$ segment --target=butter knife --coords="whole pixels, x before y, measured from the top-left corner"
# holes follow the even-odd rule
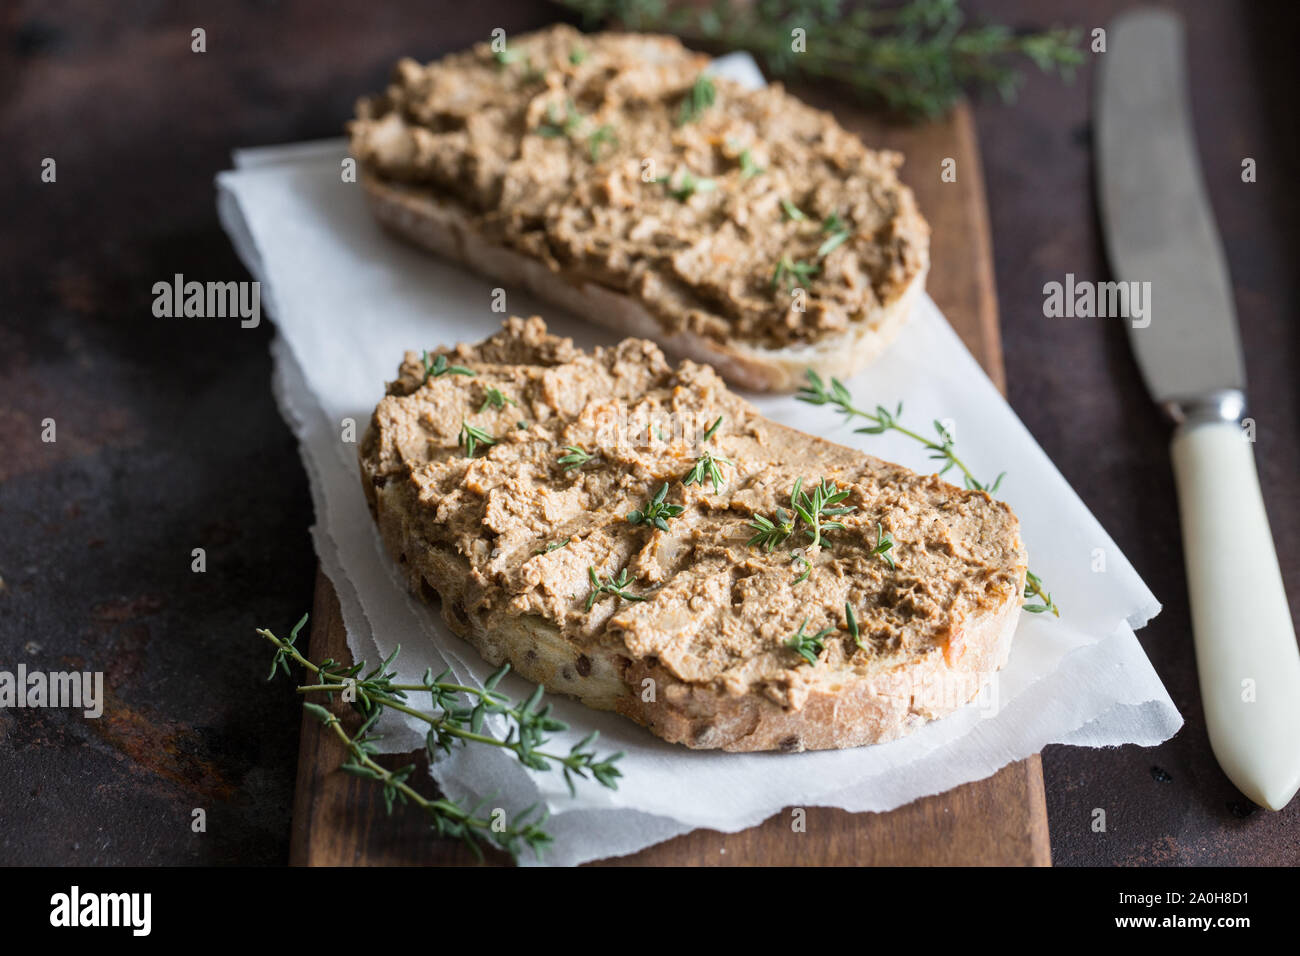
[[[1254,802],[1277,811],[1300,789],[1300,653],[1262,498],[1252,448],[1241,422],[1245,409],[1245,374],[1228,270],[1199,169],[1189,105],[1182,24],[1176,14],[1142,7],[1117,17],[1107,29],[1107,51],[1099,55],[1094,107],[1097,174],[1103,232],[1113,274],[1122,282],[1150,283],[1147,310],[1141,321],[1125,322],[1147,389],[1177,424],[1171,449],[1179,505],[1199,680],[1210,743],[1220,765],[1235,785]]]

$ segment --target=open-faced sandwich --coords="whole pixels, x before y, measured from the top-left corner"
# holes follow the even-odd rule
[[[928,227],[898,175],[899,154],[869,149],[828,114],[803,104],[776,85],[755,91],[705,73],[708,61],[671,37],[630,34],[587,35],[561,25],[493,47],[488,43],[424,66],[405,58],[384,93],[361,101],[349,135],[367,196],[378,220],[402,236],[506,284],[518,284],[592,321],[653,340],[675,354],[710,363],[735,385],[760,390],[793,390],[810,367],[826,376],[847,377],[871,361],[896,335],[923,287],[928,265]]]
[[[598,708],[621,712],[667,740],[698,748],[793,751],[857,746],[893,739],[966,703],[1007,659],[1025,584],[1026,557],[1015,515],[1001,502],[772,422],[728,389],[712,369],[687,360],[673,368],[655,343],[635,338],[587,354],[534,319],[511,319],[488,341],[406,358],[375,411],[359,452],[364,487],[386,546],[416,594],[440,608],[446,623],[493,664],[508,662],[525,677]]]

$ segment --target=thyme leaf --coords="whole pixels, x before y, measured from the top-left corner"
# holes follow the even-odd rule
[[[568,471],[580,468],[595,456],[586,452],[582,447],[574,445],[564,447],[569,454],[557,458],[558,463],[564,465],[564,471]]]
[[[878,555],[892,570],[896,569],[895,561],[889,553],[894,546],[895,542],[891,534],[882,530],[881,524],[877,521],[877,529],[876,542],[872,550],[867,553],[871,555]]]
[[[1024,598],[1036,597],[1040,598],[1041,603],[1023,605],[1023,611],[1038,614],[1049,612],[1059,618],[1059,609],[1052,598],[1051,594],[1045,591],[1042,581],[1038,576],[1027,570],[1026,575],[1026,585],[1024,591]]]
[[[825,638],[834,632],[834,628],[825,628],[812,635],[805,634],[805,629],[808,623],[808,618],[804,618],[796,634],[785,642],[786,647],[796,652],[810,664],[815,666],[825,646]]]
[[[633,583],[624,567],[616,579],[612,574],[603,582],[597,575],[593,566],[588,566],[588,574],[592,588],[585,605],[585,610],[589,612],[600,595],[606,593],[614,595],[627,601],[646,601],[647,597],[629,593],[626,589]]]
[[[782,258],[775,268],[770,282],[771,288],[776,288],[782,284],[782,279],[786,280],[785,286],[787,291],[791,292],[797,287],[804,286],[820,272],[820,267],[814,264],[801,261],[792,261],[788,256]]]
[[[561,541],[548,543],[544,548],[540,548],[533,551],[533,555],[539,555],[548,554],[568,546],[571,542],[571,537],[567,537]]]
[[[782,508],[776,507],[773,519],[756,513],[747,526],[756,532],[747,542],[748,547],[758,546],[769,553],[789,538],[795,527],[794,518]]]
[[[462,427],[457,444],[465,448],[466,457],[473,458],[479,445],[494,445],[498,440],[490,433],[467,423],[463,418]]]
[[[677,185],[673,184],[672,177],[661,177],[654,181],[664,184],[669,195],[681,202],[687,202],[694,194],[713,191],[716,187],[716,183],[711,179],[695,177],[688,169],[683,169],[677,179]]]
[[[781,197],[780,204],[784,215],[787,220],[796,221],[803,221],[807,219],[807,216],[787,198]]]
[[[669,531],[668,519],[677,517],[685,510],[684,506],[669,504],[665,501],[669,486],[666,481],[650,500],[644,508],[629,512],[626,516],[626,520],[632,524],[648,524],[665,532]]]
[[[724,482],[719,465],[725,465],[734,467],[734,463],[727,459],[705,451],[695,461],[693,466],[682,479],[683,486],[689,486],[696,483],[702,487],[707,479],[711,483],[715,493],[721,490]]]
[[[712,106],[716,99],[716,88],[711,78],[705,74],[701,73],[694,82],[683,101],[679,112],[678,125],[685,125],[699,119],[703,112]]]
[[[431,362],[429,352],[425,351],[422,354],[422,362],[425,373],[424,383],[426,383],[432,378],[437,378],[447,374],[474,377],[477,373],[461,365],[449,365],[445,354],[438,354]]]
[[[486,392],[484,400],[477,413],[481,414],[490,407],[497,409],[503,409],[507,404],[517,407],[518,403],[513,399],[505,395],[498,389],[494,387],[489,387]]]
[[[810,546],[821,545],[823,533],[833,530],[840,530],[845,527],[843,523],[835,520],[826,521],[825,518],[843,515],[856,510],[856,506],[844,506],[839,504],[849,496],[849,490],[839,490],[833,480],[824,479],[813,490],[811,495],[802,490],[802,477],[795,482],[791,495],[791,506],[808,527],[804,530],[810,538]]]

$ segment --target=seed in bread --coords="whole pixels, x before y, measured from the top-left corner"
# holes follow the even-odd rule
[[[686,361],[673,368],[655,344],[634,338],[587,354],[534,319],[512,319],[490,340],[445,350],[446,363],[473,371],[474,375],[431,375],[429,364],[411,352],[376,409],[359,453],[364,487],[383,539],[416,594],[440,607],[446,623],[495,666],[507,661],[525,676],[595,707],[623,713],[664,739],[696,748],[791,751],[856,746],[892,739],[965,704],[1007,659],[1024,583],[1026,558],[1015,515],[1001,502],[771,422],[727,388],[711,368]],[[490,438],[466,448],[466,427]],[[494,389],[511,402],[487,402]]]
[[[361,101],[349,132],[368,198],[380,221],[406,238],[502,281],[519,283],[591,320],[655,340],[672,352],[712,364],[734,384],[762,390],[793,390],[810,366],[826,376],[847,377],[875,357],[896,335],[922,288],[928,265],[928,228],[897,174],[900,154],[869,149],[828,114],[806,106],[776,84],[756,91],[703,73],[708,61],[670,37],[612,33],[587,36],[561,26],[511,39],[506,57],[484,44],[425,66],[403,59],[384,94]]]

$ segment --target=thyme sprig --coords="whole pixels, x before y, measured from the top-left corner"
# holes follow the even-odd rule
[[[392,666],[401,648],[368,672],[365,660],[348,666],[330,658],[315,664],[295,647],[308,615],[303,616],[284,640],[265,628],[255,631],[275,647],[269,680],[280,670],[292,677],[291,664],[309,673],[310,682],[297,687],[299,695],[322,695],[331,702],[335,693],[353,696],[352,707],[365,719],[357,731],[350,733],[335,713],[307,699],[303,707],[341,740],[349,755],[341,770],[381,784],[388,813],[398,804],[412,803],[428,816],[437,835],[462,839],[481,859],[481,843],[493,842],[516,857],[523,846],[540,855],[553,840],[544,828],[548,816],[534,805],[510,816],[505,825],[479,813],[484,801],[467,808],[450,799],[429,799],[407,783],[415,769],[414,763],[392,770],[380,765],[373,726],[385,710],[396,710],[428,724],[425,745],[430,762],[458,744],[489,746],[511,751],[524,766],[541,771],[560,768],[571,793],[576,792],[575,780],[590,777],[605,787],[616,790],[621,752],[600,759],[591,747],[597,735],[588,734],[565,754],[546,751],[547,735],[569,728],[551,714],[551,705],[540,706],[544,690],[539,685],[527,699],[516,704],[496,688],[510,669],[504,665],[479,688],[449,682],[450,670],[436,676],[430,667],[418,684],[397,684]],[[502,715],[508,726],[505,738],[496,738],[482,731],[488,714]],[[412,706],[409,694],[430,694],[430,710],[424,711]]]
[[[961,472],[967,489],[985,491],[991,493],[997,490],[1005,473],[988,485],[979,482],[964,461],[956,454],[952,435],[939,421],[934,421],[937,439],[931,439],[899,424],[903,406],[900,402],[893,411],[877,404],[874,412],[859,408],[853,404],[852,395],[839,379],[832,378],[829,388],[814,370],[808,369],[806,373],[809,384],[801,388],[796,396],[801,401],[815,405],[834,405],[847,421],[857,416],[869,421],[870,425],[855,429],[856,433],[878,435],[892,429],[920,443],[929,450],[931,459],[946,462],[938,472],[941,476],[955,466]]]
[[[458,365],[450,365],[445,354],[438,354],[431,362],[429,353],[425,350],[422,354],[422,362],[425,373],[424,383],[426,383],[432,378],[437,378],[449,374],[473,377],[477,374],[471,369]]]
[[[669,487],[666,481],[650,500],[644,508],[631,511],[626,516],[626,520],[632,524],[649,524],[665,532],[669,531],[668,519],[677,517],[685,510],[684,506],[665,503]]]
[[[766,168],[758,166],[752,155],[751,150],[747,148],[740,152],[738,159],[742,179],[750,179],[765,172]]]
[[[968,89],[994,91],[1005,100],[1012,99],[1024,80],[1019,60],[1027,60],[1043,72],[1069,78],[1084,58],[1079,30],[1055,28],[1037,32],[1019,31],[996,23],[969,25],[958,0],[909,0],[888,4],[873,0],[849,5],[831,0],[760,0],[744,4],[715,0],[712,4],[666,3],[662,0],[559,0],[565,6],[581,14],[587,26],[614,19],[627,29],[675,33],[688,43],[716,49],[748,50],[759,58],[772,75],[815,81],[841,82],[871,105],[883,105],[911,117],[932,117],[947,112]],[[806,49],[796,51],[790,41],[795,28],[806,31]]]
[[[809,263],[802,260],[793,260],[787,256],[783,256],[776,266],[770,281],[770,286],[775,289],[785,280],[784,286],[787,292],[792,292],[795,288],[805,285],[820,273],[820,267],[814,263]]]
[[[890,552],[896,543],[890,533],[883,530],[882,525],[877,521],[877,529],[876,542],[869,554],[879,556],[892,570],[896,569],[895,561]]]
[[[929,450],[931,459],[946,463],[937,473],[942,475],[955,466],[962,474],[967,489],[994,494],[999,488],[1007,472],[1002,472],[991,482],[982,484],[956,452],[953,435],[937,420],[933,422],[937,438],[932,439],[901,425],[898,420],[903,412],[900,402],[892,412],[879,404],[872,413],[854,405],[851,393],[838,379],[832,378],[829,388],[815,371],[807,369],[808,382],[795,397],[811,405],[833,405],[847,421],[859,416],[872,424],[854,430],[858,433],[877,435],[892,430],[911,438]],[[1059,609],[1037,576],[1027,571],[1025,597],[1039,597],[1042,603],[1022,606],[1029,613],[1050,613],[1059,618]]]
[[[845,526],[842,522],[824,519],[847,514],[856,510],[856,506],[844,506],[839,503],[848,498],[849,490],[839,490],[834,481],[824,478],[813,490],[811,495],[802,490],[802,477],[796,480],[791,495],[791,506],[807,526],[805,530],[810,539],[809,547],[821,545],[823,533],[834,530],[842,530]]]
[[[571,445],[564,448],[569,454],[557,458],[558,463],[563,465],[566,472],[571,470],[580,468],[588,461],[595,457],[593,454],[587,453],[581,446]]]
[[[496,444],[497,440],[494,436],[482,429],[470,424],[463,419],[457,445],[465,448],[466,457],[473,458],[480,445],[491,445]]]
[[[654,181],[664,185],[667,193],[680,202],[685,202],[697,193],[706,193],[716,189],[717,185],[714,180],[706,178],[698,178],[688,169],[683,168],[676,178],[676,185],[673,177],[660,177]]]
[[[687,93],[681,105],[678,120],[678,125],[684,125],[696,121],[708,108],[712,107],[716,99],[716,86],[708,75],[701,73],[696,79]]]
[[[846,627],[855,644],[859,649],[866,650],[870,649],[860,636],[858,623],[850,602],[845,602]]]
[[[803,221],[807,219],[807,216],[787,198],[783,197],[779,200],[785,219],[792,221]]]
[[[756,512],[747,526],[756,532],[747,542],[747,546],[752,547],[756,545],[770,552],[787,540],[795,529],[795,517],[777,506],[772,519]]]
[[[1026,582],[1024,593],[1025,598],[1038,597],[1042,603],[1023,605],[1022,609],[1030,613],[1042,613],[1049,612],[1059,618],[1060,612],[1051,595],[1044,589],[1042,581],[1038,576],[1027,570],[1026,575]]]
[[[711,482],[715,493],[722,489],[724,482],[719,464],[734,467],[734,463],[728,459],[705,451],[695,461],[693,466],[682,478],[683,486],[689,486],[696,483],[703,487],[706,480]]]
[[[535,549],[533,552],[534,555],[539,555],[548,554],[567,546],[571,543],[572,537],[567,537],[561,541],[548,543],[542,548]]]
[[[806,634],[805,630],[809,619],[805,618],[796,633],[784,643],[786,647],[796,652],[810,664],[815,666],[825,646],[825,638],[834,632],[834,628],[825,628],[812,635]]]
[[[816,253],[817,259],[825,258],[829,253],[849,239],[852,235],[852,229],[840,219],[837,213],[833,213],[822,223],[822,231],[829,234],[827,239],[822,242]]]
[[[588,566],[588,574],[592,588],[585,605],[585,610],[589,612],[600,595],[606,593],[614,595],[624,600],[638,602],[647,600],[646,596],[635,595],[625,590],[634,582],[629,576],[627,568],[622,569],[616,579],[612,574],[603,582],[597,575],[594,567]]]
[[[506,404],[518,407],[518,402],[507,396],[497,388],[493,387],[489,387],[486,392],[484,400],[478,411],[480,415],[490,407],[500,410],[505,408]]]
[[[716,435],[723,421],[723,416],[719,415],[707,428],[703,437],[703,441],[709,441]]]

